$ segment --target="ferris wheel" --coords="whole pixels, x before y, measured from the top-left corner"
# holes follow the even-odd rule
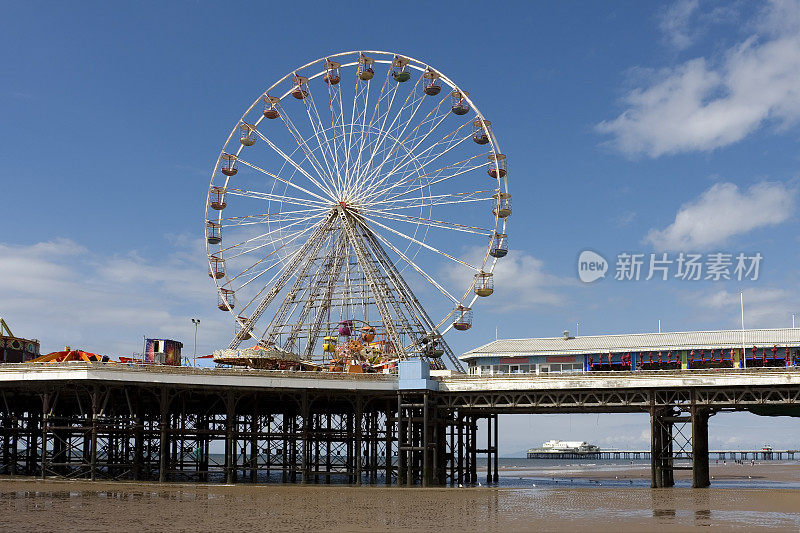
[[[378,51],[353,51],[326,56],[291,71],[261,93],[233,127],[216,161],[207,198],[205,234],[210,275],[217,285],[218,307],[233,314],[237,329],[228,348],[235,349],[244,341],[255,342],[259,347],[315,361],[337,360],[346,356],[372,364],[421,356],[438,368],[445,368],[444,357],[457,369],[463,368],[441,336],[451,330],[464,331],[472,327],[474,303],[493,294],[495,262],[508,253],[506,226],[511,211],[506,155],[501,153],[490,122],[484,118],[469,95],[438,69],[408,56]]]

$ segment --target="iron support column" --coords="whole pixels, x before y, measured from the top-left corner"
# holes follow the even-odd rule
[[[159,428],[160,432],[159,453],[159,482],[165,482],[167,479],[167,454],[169,453],[168,440],[168,434],[169,418],[167,392],[166,388],[162,388],[160,398],[160,413]]]
[[[49,418],[48,413],[50,406],[50,397],[49,393],[44,393],[42,396],[42,420],[41,429],[42,433],[41,462],[41,477],[43,480],[46,476],[47,464],[47,438]]]
[[[90,480],[92,481],[96,480],[97,457],[98,417],[99,403],[99,393],[95,390],[94,390],[91,397],[92,409],[91,418],[90,451]]]
[[[494,414],[494,455],[494,469],[493,482],[498,484],[499,480],[499,437],[498,420],[499,414]]]
[[[692,484],[693,488],[705,488],[710,486],[709,457],[708,434],[708,423],[710,414],[707,409],[693,406],[691,411],[692,431]]]
[[[672,446],[672,423],[667,419],[671,412],[669,408],[663,408],[651,407],[651,488],[670,487],[674,485]]]
[[[236,420],[235,413],[235,403],[232,392],[228,392],[226,399],[226,424],[225,429],[226,433],[225,442],[225,465],[226,483],[230,484],[234,483],[234,473],[236,468],[236,464],[235,456],[236,446],[234,441]]]
[[[486,451],[487,457],[487,474],[486,483],[489,484],[492,482],[493,478],[492,469],[493,471],[492,450],[492,438],[493,434],[492,427],[492,421],[493,417],[490,413],[486,418],[487,422],[487,447]]]

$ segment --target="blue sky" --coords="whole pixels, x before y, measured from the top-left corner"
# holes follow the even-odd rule
[[[191,350],[193,316],[201,319],[197,351],[204,354],[226,343],[234,328],[229,316],[216,310],[214,287],[206,275],[202,233],[205,194],[216,157],[231,127],[258,92],[298,65],[333,52],[368,48],[408,54],[438,67],[471,93],[509,156],[509,181],[515,204],[509,230],[512,251],[496,270],[496,294],[476,310],[476,327],[449,340],[457,353],[500,337],[556,336],[580,321],[580,334],[655,331],[660,318],[665,331],[739,327],[739,290],[744,290],[747,327],[788,326],[798,306],[797,188],[800,100],[800,6],[797,2],[701,2],[651,3],[632,2],[508,2],[500,10],[471,2],[407,3],[399,11],[396,4],[340,2],[328,8],[310,3],[7,3],[0,26],[0,53],[7,70],[0,91],[0,143],[3,208],[0,238],[0,312],[18,334],[39,338],[48,352],[67,344],[117,356],[139,350],[142,335],[178,338]],[[682,252],[761,253],[764,258],[757,281],[615,281],[612,272],[619,252],[676,254]],[[610,276],[589,285],[577,281],[576,259],[585,248],[598,252],[611,262]],[[506,446],[510,452],[558,435],[537,434],[527,421]],[[578,423],[564,437],[610,439],[616,430]],[[742,442],[732,429],[718,432],[734,446]],[[623,432],[636,439],[645,427],[637,422]],[[788,440],[800,438],[800,428],[789,422]]]

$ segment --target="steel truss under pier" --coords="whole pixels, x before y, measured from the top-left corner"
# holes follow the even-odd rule
[[[80,363],[61,366],[3,365],[0,369],[0,474],[89,479],[265,483],[270,482],[423,485],[466,485],[498,481],[498,415],[517,413],[637,412],[650,414],[652,483],[655,488],[674,485],[674,470],[691,469],[694,487],[709,486],[708,417],[724,411],[747,410],[755,413],[800,416],[800,371],[794,369],[700,374],[647,374],[624,380],[618,375],[585,375],[491,379],[462,376],[427,380],[428,389],[403,389],[396,376],[153,367],[139,368]],[[487,458],[479,473],[478,458]]]
[[[69,478],[192,481],[322,483],[386,483],[395,479],[396,435],[393,428],[396,414],[396,396],[323,392],[246,392],[194,390],[165,387],[89,385],[50,386],[28,391],[3,389],[0,416],[0,474],[50,476]]]
[[[456,409],[440,409],[432,393],[354,393],[350,391],[238,391],[197,388],[67,383],[29,387],[0,387],[0,474],[85,479],[264,483],[268,482],[425,485],[472,484],[478,482],[477,454],[492,454],[495,459],[486,482],[497,481],[496,463],[496,415],[465,414]],[[482,417],[495,424],[486,448],[480,448],[477,441],[478,423]]]

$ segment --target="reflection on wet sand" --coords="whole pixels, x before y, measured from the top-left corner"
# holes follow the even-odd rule
[[[302,531],[306,530],[341,531],[449,531],[453,530],[558,531],[635,531],[651,529],[674,530],[714,527],[726,529],[770,527],[797,531],[800,527],[800,490],[703,489],[677,488],[666,489],[593,487],[501,488],[411,488],[262,485],[202,485],[48,481],[15,479],[0,481],[0,514],[3,530],[24,531],[63,529],[122,530],[255,530]]]

